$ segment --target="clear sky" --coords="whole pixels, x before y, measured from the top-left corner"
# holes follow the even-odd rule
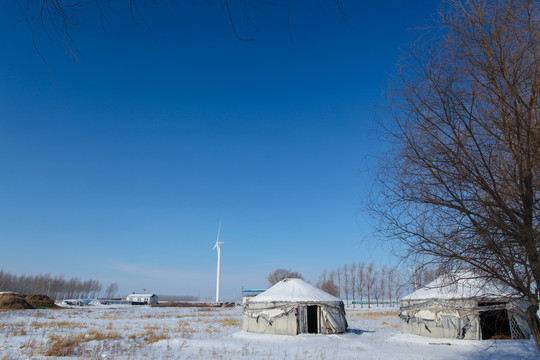
[[[71,32],[78,61],[74,61],[37,29],[33,46],[31,18],[24,20],[20,1],[0,3],[0,269],[16,274],[48,273],[103,281],[104,287],[115,280],[123,293],[145,289],[154,293],[214,296],[217,253],[211,251],[216,239],[219,220],[222,216],[222,298],[237,298],[243,288],[265,288],[267,274],[280,267],[298,271],[314,283],[321,272],[356,261],[390,264],[395,262],[370,239],[371,222],[360,210],[373,182],[368,170],[385,144],[375,135],[374,114],[401,50],[410,42],[411,28],[427,24],[437,5],[437,1],[343,1],[344,18],[333,1],[292,1],[290,17],[283,3],[248,8],[251,25],[238,7],[232,11],[240,35],[253,41],[236,39],[221,0],[178,2],[151,8],[141,6],[137,24],[129,20],[128,9],[120,2],[100,20],[95,10],[85,10],[75,19],[79,26]]]

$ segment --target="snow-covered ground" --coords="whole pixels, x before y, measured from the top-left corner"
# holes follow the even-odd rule
[[[540,359],[533,340],[519,341],[506,340],[470,341],[427,338],[399,333],[396,308],[346,309],[350,329],[349,333],[338,335],[306,335],[292,336],[262,335],[243,332],[241,307],[212,309],[190,308],[153,308],[146,306],[117,306],[73,307],[55,310],[0,311],[0,359],[40,359],[60,356],[64,359],[75,358],[106,359],[331,359],[527,359]]]

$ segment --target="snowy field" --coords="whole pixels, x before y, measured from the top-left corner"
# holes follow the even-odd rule
[[[64,359],[84,358],[89,359],[320,359],[495,359],[539,359],[533,340],[521,341],[498,340],[494,341],[463,341],[447,339],[435,339],[403,334],[399,332],[396,308],[346,309],[350,330],[348,334],[334,335],[307,335],[292,336],[262,335],[243,332],[241,307],[212,309],[190,308],[153,308],[146,306],[117,306],[74,307],[52,310],[0,311],[0,359],[39,359],[60,357]]]

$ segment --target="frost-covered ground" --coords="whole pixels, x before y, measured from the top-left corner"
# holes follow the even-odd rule
[[[52,310],[0,311],[0,359],[40,359],[60,356],[64,359],[75,358],[106,359],[327,359],[509,359],[539,359],[533,340],[521,341],[466,341],[427,338],[399,333],[396,308],[348,309],[347,316],[351,332],[339,335],[311,335],[285,336],[252,334],[241,331],[242,320],[241,307],[224,309],[176,308],[153,308],[146,306],[101,306]]]

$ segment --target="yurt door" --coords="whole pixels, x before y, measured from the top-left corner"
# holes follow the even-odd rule
[[[315,306],[307,306],[307,332],[310,333],[318,333],[318,306],[313,305]]]

